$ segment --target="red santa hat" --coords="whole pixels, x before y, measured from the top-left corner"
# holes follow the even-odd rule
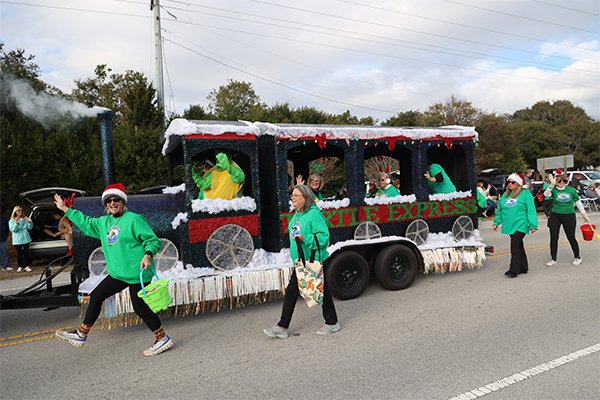
[[[556,169],[553,171],[554,175],[559,176],[557,175],[562,175],[562,171],[560,169]]]
[[[517,182],[521,187],[523,184],[523,180],[524,182],[523,176],[522,174],[512,173],[512,174],[508,176],[507,181],[513,181]]]
[[[118,183],[111,185],[107,186],[103,192],[102,197],[102,202],[105,203],[106,199],[112,196],[115,196],[120,198],[126,205],[127,201],[127,196],[125,192],[124,186],[120,183]]]

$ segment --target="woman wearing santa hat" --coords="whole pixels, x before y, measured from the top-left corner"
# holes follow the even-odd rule
[[[90,218],[79,211],[66,207],[63,200],[57,193],[55,197],[55,205],[64,212],[67,218],[87,235],[99,239],[105,256],[108,276],[92,291],[88,308],[82,324],[78,329],[67,331],[57,330],[55,336],[78,347],[83,346],[90,330],[100,313],[103,302],[109,297],[129,287],[131,301],[135,312],[155,335],[154,345],[143,352],[144,356],[153,356],[170,348],[174,343],[164,332],[159,318],[137,294],[141,289],[140,270],[144,270],[143,277],[145,286],[151,282],[153,274],[148,268],[154,265],[153,256],[161,249],[161,242],[144,217],[126,210],[127,196],[121,183],[107,186],[102,195],[102,202],[105,206],[108,215],[100,218]]]
[[[523,176],[519,174],[513,173],[507,179],[507,190],[500,198],[498,202],[498,207],[495,220],[492,227],[495,232],[498,226],[502,224],[502,233],[510,235],[511,239],[511,259],[509,271],[504,272],[506,276],[513,278],[520,274],[528,273],[528,263],[523,241],[526,234],[537,231],[538,224],[535,204],[533,196],[529,190],[523,190]]]
[[[548,225],[550,232],[550,244],[551,260],[545,264],[550,267],[557,264],[557,259],[558,239],[561,225],[562,225],[574,255],[573,265],[581,265],[581,260],[579,247],[575,235],[575,231],[577,223],[574,209],[574,205],[578,208],[584,220],[589,224],[590,222],[576,189],[567,185],[568,179],[567,174],[558,174],[557,176],[549,175],[550,185],[545,191],[544,195],[553,199],[552,210],[548,221]]]

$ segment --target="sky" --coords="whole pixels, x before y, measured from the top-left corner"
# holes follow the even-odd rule
[[[262,102],[269,106],[288,102],[294,108],[306,106],[337,114],[347,111],[360,118],[371,116],[381,122],[401,112],[412,110],[423,111],[453,95],[487,112],[512,113],[541,101],[569,100],[600,120],[600,3],[596,0],[410,0],[302,0],[160,0],[161,31],[163,46],[163,78],[166,112],[180,114],[193,103],[208,108],[208,93],[227,84],[229,79],[250,83]],[[0,37],[6,51],[20,48],[33,55],[42,72],[40,79],[68,93],[74,89],[74,80],[92,77],[97,64],[106,64],[115,74],[130,70],[142,72],[153,82],[157,81],[154,23],[151,1],[123,0],[30,0],[0,1]]]

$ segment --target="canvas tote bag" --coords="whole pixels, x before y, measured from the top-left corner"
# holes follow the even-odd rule
[[[300,239],[296,236],[296,241],[298,248],[299,259],[295,260],[295,270],[300,293],[309,308],[310,308],[316,305],[322,305],[323,301],[324,285],[323,266],[320,261],[315,260],[316,250],[313,250],[310,258],[308,261],[305,259]],[[318,249],[319,247],[319,243],[315,234],[315,239]]]

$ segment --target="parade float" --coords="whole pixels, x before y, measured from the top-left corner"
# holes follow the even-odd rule
[[[334,160],[343,168],[343,182],[337,196],[316,202],[328,221],[330,232],[330,262],[325,274],[334,297],[344,300],[361,296],[373,275],[385,289],[398,290],[410,287],[417,273],[444,273],[480,267],[485,257],[485,246],[477,231],[475,156],[478,134],[473,128],[457,126],[435,128],[360,126],[339,126],[210,121],[192,121],[177,119],[172,121],[165,134],[163,153],[169,159],[170,175],[175,168],[183,168],[184,182],[167,187],[160,194],[128,195],[128,209],[146,218],[164,245],[154,259],[160,278],[167,279],[172,302],[162,315],[181,316],[259,303],[282,296],[292,271],[293,263],[289,256],[288,220],[293,214],[289,197],[290,185],[298,174],[307,177],[318,170],[321,160]],[[193,178],[202,164],[220,153],[225,154],[246,175],[237,196],[230,200],[203,198]],[[74,262],[78,270],[89,270],[89,277],[78,285],[79,303],[85,309],[86,297],[105,276],[106,265],[99,241],[86,236],[74,226]],[[365,196],[365,166],[384,158],[394,161],[399,168],[399,196]],[[132,309],[129,291],[125,290],[106,301],[101,317],[108,326],[139,322]],[[441,165],[457,188],[453,193],[430,194],[427,179],[428,161]],[[103,162],[106,184],[113,183],[110,113],[99,117],[103,138]],[[72,206],[93,218],[104,214],[99,197],[76,198]]]

